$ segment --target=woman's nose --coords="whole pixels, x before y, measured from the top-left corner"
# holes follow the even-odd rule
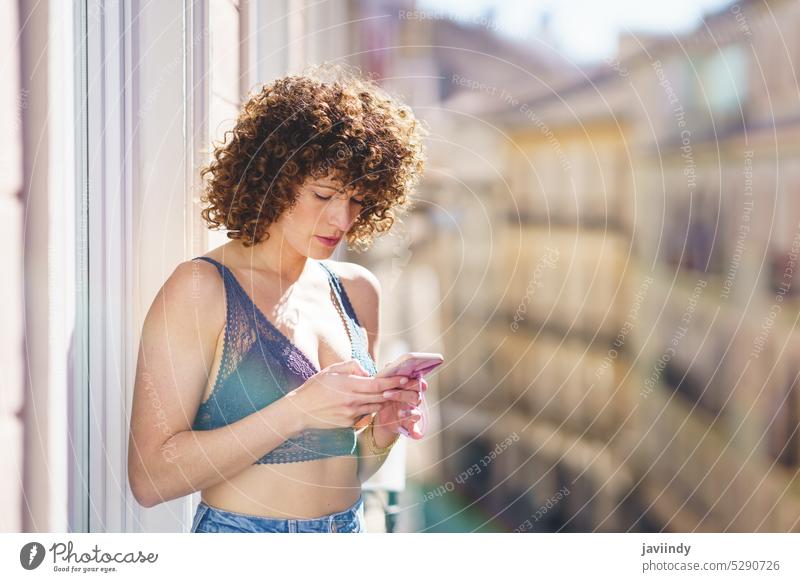
[[[352,218],[350,214],[350,202],[347,200],[337,200],[336,203],[331,205],[328,220],[330,224],[342,231],[346,231],[349,229]]]

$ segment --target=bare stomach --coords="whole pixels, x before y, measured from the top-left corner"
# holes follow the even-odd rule
[[[202,491],[201,499],[212,507],[240,513],[284,519],[309,519],[345,510],[356,502],[361,492],[361,485],[357,476],[357,458],[353,456],[342,456],[310,461],[275,464],[255,464],[229,479]]]

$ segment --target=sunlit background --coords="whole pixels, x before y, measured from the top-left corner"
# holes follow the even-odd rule
[[[440,532],[800,531],[800,275],[800,82],[800,4],[789,0],[621,1],[378,0],[154,3],[131,10],[84,0],[76,12],[26,1],[4,8],[11,54],[20,62],[22,84],[4,84],[3,98],[19,142],[2,146],[25,154],[3,178],[2,206],[14,227],[5,240],[8,258],[25,257],[26,287],[10,291],[0,308],[15,347],[27,337],[25,357],[1,349],[7,398],[0,426],[15,447],[0,463],[11,500],[0,520],[5,530],[180,531],[194,508],[185,499],[148,510],[135,507],[124,477],[125,431],[135,333],[154,294],[176,263],[223,243],[226,234],[204,231],[200,222],[196,169],[207,157],[210,140],[221,140],[249,91],[278,76],[324,60],[349,62],[407,101],[430,128],[428,169],[413,213],[367,253],[342,252],[337,258],[364,264],[380,278],[383,290],[381,364],[408,350],[442,352],[447,362],[429,378],[430,431],[424,441],[402,441],[368,489],[369,530]],[[31,229],[60,213],[75,225],[51,228],[50,246],[73,238],[76,313],[44,291],[56,261]],[[62,101],[47,121],[48,88],[64,84],[90,100],[88,113]],[[119,22],[123,49],[107,45],[96,28]],[[84,23],[71,37],[58,32],[59,12]],[[43,127],[48,127],[49,161],[34,160]],[[82,260],[92,248],[103,259],[98,271]],[[95,93],[132,96],[118,107]],[[85,62],[56,54],[57,46],[70,46]],[[48,78],[35,65],[42,53],[51,66]],[[104,293],[99,306],[85,298],[92,288]],[[59,178],[75,186],[65,200]]]

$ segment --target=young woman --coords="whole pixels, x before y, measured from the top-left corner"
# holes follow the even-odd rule
[[[145,319],[140,345],[130,433],[129,482],[137,501],[147,507],[201,490],[201,499],[190,531],[201,532],[365,531],[361,484],[381,466],[403,427],[419,439],[420,401],[427,382],[399,377],[375,378],[379,332],[380,289],[376,277],[361,265],[328,260],[343,237],[349,245],[367,249],[376,235],[388,231],[401,211],[405,210],[424,166],[423,138],[427,133],[408,107],[388,95],[373,83],[341,68],[322,68],[308,74],[278,79],[247,100],[226,143],[216,147],[212,162],[201,171],[207,179],[202,216],[213,228],[225,227],[231,241],[204,255],[178,265],[158,293]]]

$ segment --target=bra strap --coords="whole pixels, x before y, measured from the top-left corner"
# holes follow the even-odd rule
[[[360,327],[360,324],[346,292],[338,276],[326,265],[321,261],[318,263],[326,270],[333,285],[337,298],[347,314],[353,321],[356,325]]]
[[[199,256],[192,260],[200,259],[209,262],[214,265],[215,265],[221,276],[223,276],[224,280],[226,272],[226,267],[214,259],[204,256]]]

